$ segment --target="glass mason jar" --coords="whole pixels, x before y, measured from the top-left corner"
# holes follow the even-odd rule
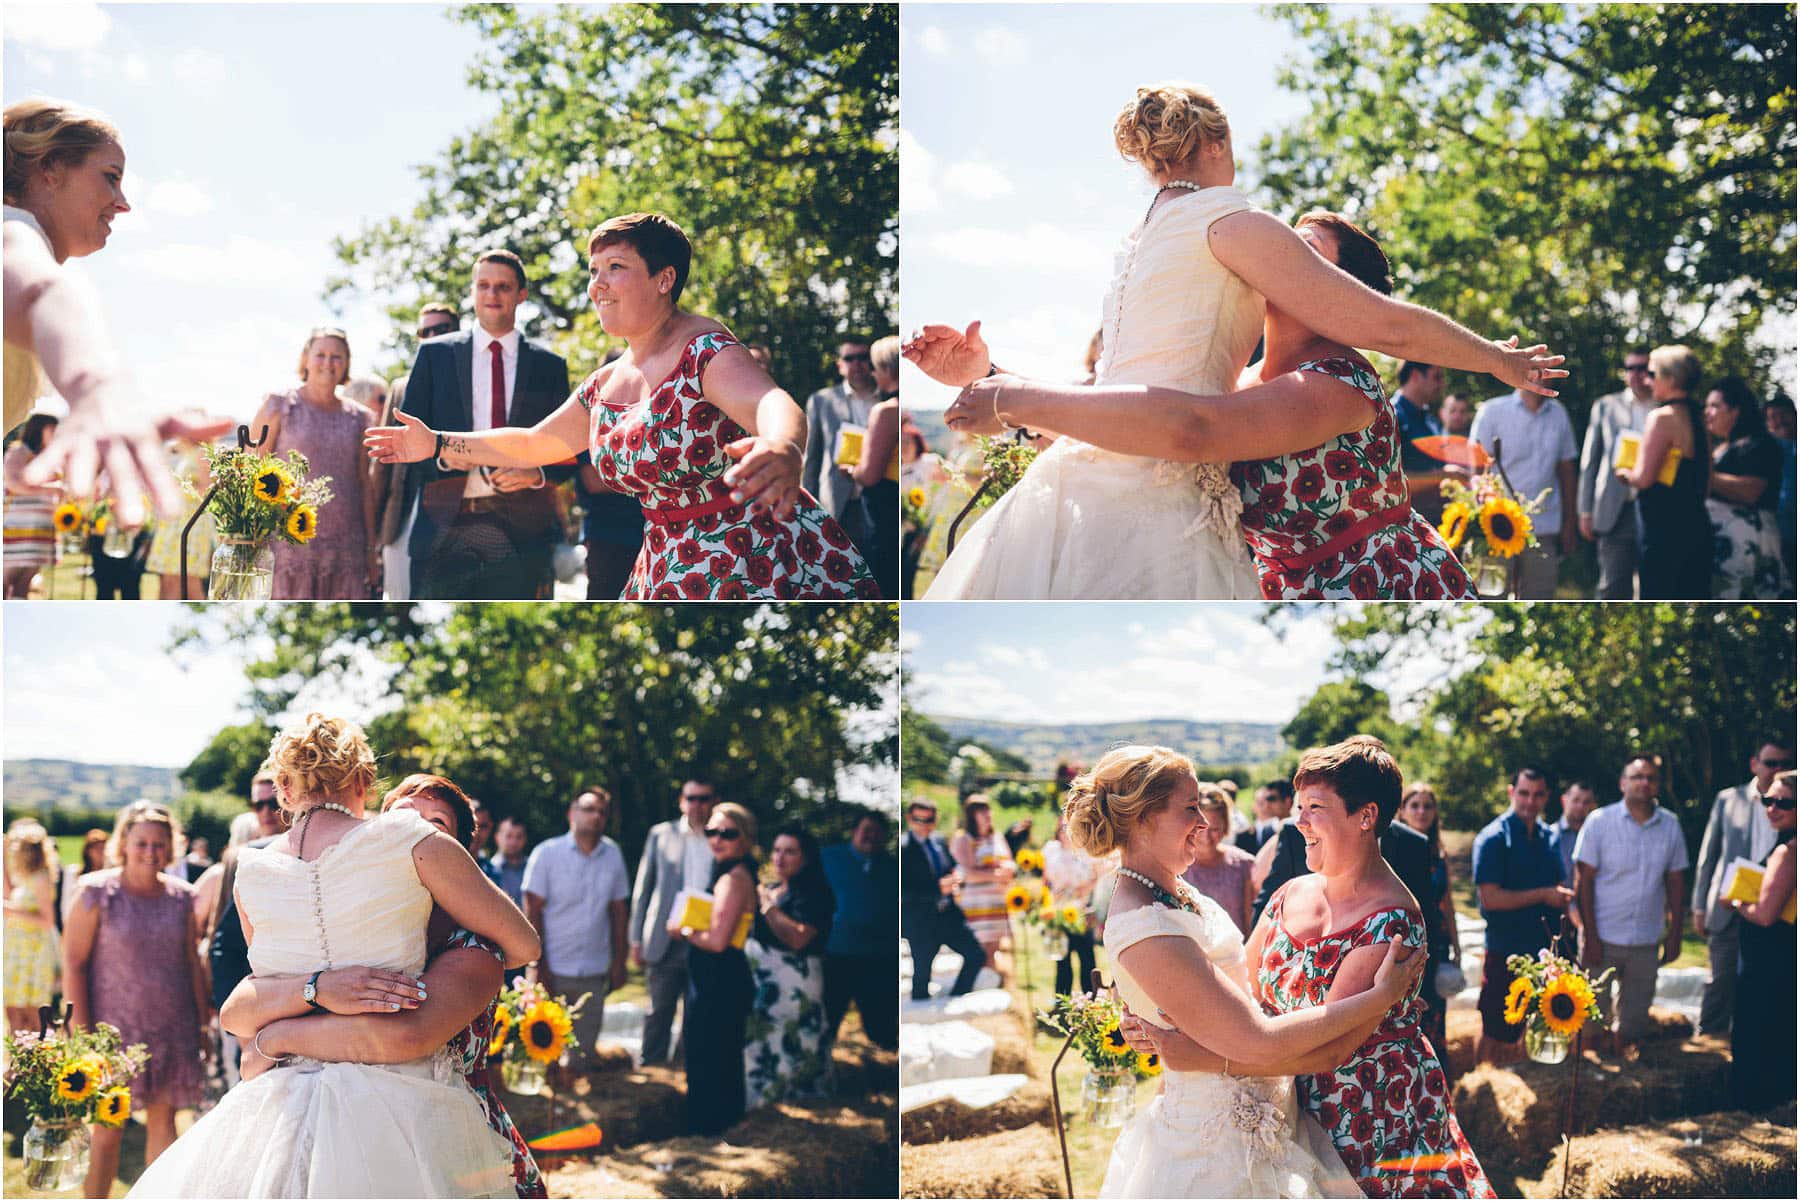
[[[1485,598],[1505,598],[1510,594],[1511,586],[1510,563],[1506,560],[1495,556],[1481,555],[1471,559],[1466,565],[1473,586],[1478,596]]]
[[[502,1063],[502,1079],[507,1090],[515,1095],[534,1096],[545,1092],[547,1082],[546,1067],[543,1063],[528,1058],[521,1060],[509,1058]]]
[[[1547,1064],[1561,1063],[1567,1058],[1571,1045],[1571,1038],[1534,1023],[1528,1025],[1525,1034],[1525,1045],[1528,1056],[1535,1061]]]
[[[25,1134],[23,1142],[23,1173],[26,1186],[33,1191],[48,1193],[61,1192],[81,1186],[89,1167],[91,1144],[87,1124],[79,1119],[34,1118]]]
[[[1086,1121],[1101,1127],[1110,1128],[1122,1127],[1131,1117],[1135,1110],[1136,1082],[1135,1075],[1129,1068],[1090,1068],[1084,1078],[1082,1086],[1082,1100]]]
[[[1069,951],[1069,939],[1067,934],[1061,930],[1046,926],[1042,930],[1042,943],[1047,956],[1051,961],[1061,961],[1067,958]]]
[[[267,542],[259,544],[244,540],[221,539],[213,552],[209,568],[208,598],[214,600],[266,601],[272,598],[273,546]]]

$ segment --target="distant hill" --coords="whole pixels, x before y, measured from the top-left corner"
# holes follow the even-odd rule
[[[924,436],[930,449],[947,457],[955,447],[956,437],[943,421],[944,409],[908,408],[907,415],[919,428]]]
[[[1024,757],[1036,771],[1051,773],[1060,761],[1075,760],[1091,766],[1109,747],[1123,742],[1169,746],[1201,764],[1261,764],[1279,755],[1284,748],[1277,724],[1195,721],[1171,719],[1099,724],[1032,724],[957,717],[931,717],[950,734],[953,743],[974,740]]]
[[[140,798],[169,802],[184,794],[175,769],[133,765],[101,765],[49,759],[5,760],[3,767],[4,794],[8,808],[44,808],[115,809]]]

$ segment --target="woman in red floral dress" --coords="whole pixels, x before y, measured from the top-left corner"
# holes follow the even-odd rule
[[[1391,939],[1422,947],[1427,934],[1415,902],[1381,856],[1379,839],[1399,808],[1402,781],[1397,765],[1378,740],[1360,735],[1335,746],[1306,752],[1295,775],[1297,825],[1307,841],[1307,869],[1276,892],[1246,946],[1255,997],[1271,1015],[1307,1008],[1367,989]],[[1496,1197],[1455,1118],[1445,1073],[1421,1026],[1426,1008],[1414,988],[1335,1069],[1298,1077],[1299,1104],[1317,1118],[1368,1197]]]
[[[605,485],[639,498],[646,520],[645,541],[622,597],[640,600],[758,600],[879,598],[879,588],[843,529],[799,485],[806,428],[801,410],[720,323],[677,307],[691,261],[691,245],[677,224],[658,214],[640,213],[609,219],[589,238],[590,296],[604,331],[627,342],[627,353],[591,374],[558,410],[535,427],[440,435],[402,412],[400,426],[372,428],[364,439],[372,457],[383,462],[415,462],[435,454],[447,468],[544,466],[587,451]]]
[[[1230,472],[1243,508],[1239,520],[1266,599],[1473,599],[1476,593],[1454,552],[1408,501],[1395,416],[1374,370],[1358,352],[1304,326],[1290,314],[1269,304],[1265,315],[1263,359],[1243,371],[1236,393],[1206,398],[1168,388],[1060,386],[996,375],[973,383],[946,411],[946,421],[962,433],[989,433],[1010,425],[1065,434],[1111,451],[1183,462],[1234,462]],[[1379,294],[1393,291],[1386,257],[1369,234],[1336,213],[1310,212],[1296,222],[1299,235],[1314,251]],[[1548,366],[1538,376],[1544,383],[1567,374]]]

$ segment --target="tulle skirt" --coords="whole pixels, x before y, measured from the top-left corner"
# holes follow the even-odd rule
[[[1168,1072],[1156,1099],[1127,1123],[1114,1145],[1099,1197],[1106,1198],[1359,1198],[1364,1195],[1320,1125],[1297,1107],[1292,1078],[1236,1078],[1214,1073]]]
[[[1257,599],[1262,593],[1237,522],[1242,503],[1221,469],[1213,465],[1181,464],[1116,454],[1064,438],[1039,455],[1018,483],[963,534],[928,590],[926,599]]]
[[[162,1198],[514,1198],[511,1146],[490,1127],[474,1094],[457,1079],[442,1056],[428,1060],[388,1066],[302,1062],[272,1070],[233,1089],[144,1172],[128,1197]]]

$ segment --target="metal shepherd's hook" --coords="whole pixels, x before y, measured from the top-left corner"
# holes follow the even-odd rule
[[[221,485],[217,480],[202,498],[183,527],[180,539],[180,549],[179,558],[181,599],[185,601],[190,599],[188,595],[188,547],[191,530],[203,514]],[[269,431],[267,425],[263,425],[256,440],[251,443],[248,425],[239,423],[236,433],[238,452],[259,448],[267,441]]]
[[[1066,1035],[1062,1045],[1052,1063],[1050,1078],[1053,1101],[1053,1113],[1063,1168],[1065,1187],[1065,1196],[1072,1199],[1076,1196],[1073,1190],[1071,1168],[1057,1076],[1060,1064],[1073,1042],[1075,1032],[1071,1029]],[[1106,984],[1099,968],[1094,968],[1090,973],[1089,983],[1092,993],[1096,996],[1112,988]]]

